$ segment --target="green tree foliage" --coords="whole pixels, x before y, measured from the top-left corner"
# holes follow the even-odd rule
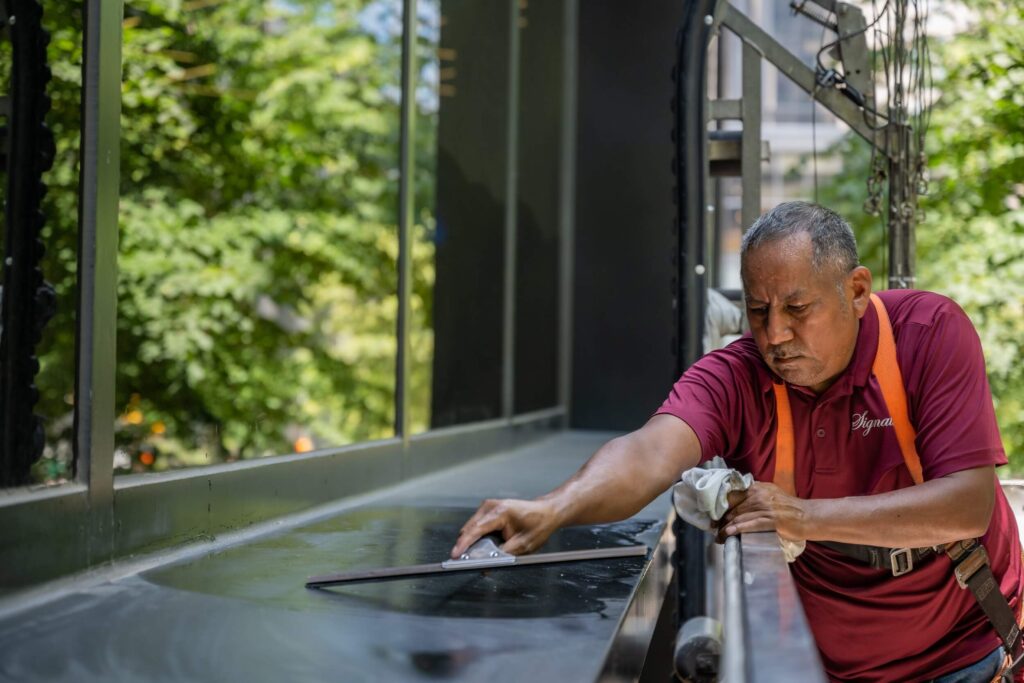
[[[968,311],[981,336],[1003,438],[1016,470],[1024,467],[1024,341],[1024,97],[1024,4],[1001,1],[978,4],[976,26],[940,48],[937,81],[941,97],[935,109],[929,143],[934,191],[923,204],[927,218],[918,235],[922,285],[948,293]]]
[[[920,287],[948,294],[965,308],[978,330],[986,353],[987,367],[1003,439],[1015,472],[1024,469],[1024,330],[1024,56],[1024,4],[999,0],[972,5],[975,19],[970,29],[949,40],[932,42],[938,100],[934,105],[927,143],[932,181],[929,194],[920,201],[925,219],[917,227],[917,258]],[[846,162],[844,171],[821,197],[850,217],[868,251],[882,242],[880,220],[865,216],[861,208],[868,165],[867,144],[850,138],[839,145]]]
[[[290,452],[298,438],[316,447],[384,437],[392,434],[396,339],[400,28],[400,3],[377,0],[294,0],[287,2],[192,0],[188,2],[131,2],[124,10],[117,364],[118,442],[136,466],[164,467]],[[45,274],[57,284],[63,307],[44,348],[40,412],[50,417],[50,445],[67,445],[73,354],[78,114],[81,54],[81,14],[53,12],[51,58],[56,75],[52,121],[62,158],[51,177],[50,244],[55,244]],[[414,326],[429,331],[432,252],[426,227],[417,230]],[[430,337],[421,333],[414,363],[415,401],[426,404]],[[430,155],[424,154],[419,186],[421,206],[431,200]],[[418,140],[422,149],[433,150],[429,126]]]

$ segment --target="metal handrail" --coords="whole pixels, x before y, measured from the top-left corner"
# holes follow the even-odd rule
[[[823,683],[827,680],[814,639],[802,608],[797,590],[775,533],[756,533],[727,539],[723,550],[722,645],[719,682],[728,683],[778,683],[798,680],[809,683]]]
[[[723,593],[723,636],[720,676],[719,680],[725,683],[741,683],[747,680],[747,648],[748,636],[746,628],[745,606],[743,586],[743,563],[741,541],[737,535],[726,538],[723,555],[724,588]]]

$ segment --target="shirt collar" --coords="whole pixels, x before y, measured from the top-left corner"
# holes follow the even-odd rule
[[[871,375],[878,344],[879,323],[878,316],[873,305],[869,305],[865,314],[860,320],[854,351],[849,364],[833,384],[820,398],[852,393],[854,387],[861,388],[867,385]],[[766,392],[771,390],[773,383],[783,382],[762,360],[761,364],[762,374],[762,390]],[[792,390],[813,398],[818,398],[810,388],[789,385]]]

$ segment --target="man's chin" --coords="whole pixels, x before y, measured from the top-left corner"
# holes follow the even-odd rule
[[[799,368],[786,365],[780,366],[773,363],[772,368],[775,373],[787,383],[795,386],[808,387],[814,385],[813,378],[809,377],[807,372]]]
[[[789,385],[801,387],[808,389],[817,394],[823,393],[835,380],[834,378],[830,381],[822,381],[816,376],[809,372],[795,368],[780,368],[772,367],[776,374]]]

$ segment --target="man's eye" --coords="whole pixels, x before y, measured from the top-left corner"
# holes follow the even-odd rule
[[[797,314],[805,312],[809,306],[806,304],[804,305],[792,305],[788,307],[790,311]]]
[[[751,307],[748,312],[752,315],[763,315],[767,313],[767,307]]]

